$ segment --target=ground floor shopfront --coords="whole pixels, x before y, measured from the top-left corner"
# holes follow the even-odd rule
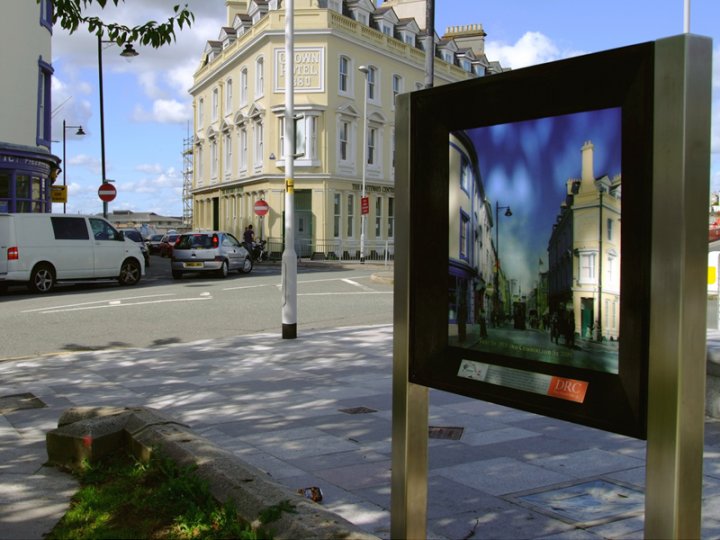
[[[360,258],[362,217],[362,185],[354,181],[331,179],[302,180],[295,180],[294,199],[294,219],[295,249],[300,257],[350,259]],[[256,238],[267,240],[270,251],[274,253],[282,252],[284,243],[285,219],[285,201],[284,178],[265,179],[237,184],[217,184],[193,190],[193,228],[226,230],[241,238],[247,225],[253,225]],[[367,213],[365,217],[365,257],[371,259],[392,258],[394,251],[395,223],[395,204],[394,187],[390,185],[366,184],[365,189],[368,200]],[[255,204],[260,200],[267,202],[268,210],[264,216],[256,215]]]
[[[0,212],[21,213],[46,213],[52,211],[51,188],[53,176],[57,174],[59,159],[51,154],[39,151],[35,148],[23,147],[16,145],[0,143]]]

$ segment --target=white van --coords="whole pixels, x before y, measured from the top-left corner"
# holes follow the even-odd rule
[[[0,289],[11,283],[26,283],[30,290],[40,293],[46,293],[52,290],[58,281],[75,281],[105,279],[116,279],[123,285],[136,285],[145,273],[144,259],[140,249],[135,242],[127,239],[102,217],[78,215],[25,213],[14,214],[0,213]]]

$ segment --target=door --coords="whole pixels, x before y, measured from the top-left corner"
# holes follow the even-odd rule
[[[213,226],[213,230],[217,231],[220,229],[219,200],[218,196],[212,199],[212,209],[213,217],[212,215]]]
[[[126,255],[126,242],[123,236],[118,233],[110,224],[103,219],[97,218],[89,218],[90,225],[94,250],[93,254],[94,264],[94,277],[115,277],[119,275],[120,267]]]
[[[0,277],[8,273],[8,249],[10,247],[10,234],[11,216],[0,216]]]
[[[594,298],[581,298],[581,335],[586,338],[592,338],[594,311]]]
[[[295,236],[295,245],[298,256],[305,257],[312,255],[312,221],[311,194],[310,190],[297,190],[295,193],[295,214],[294,218]]]
[[[222,243],[223,250],[227,257],[229,262],[229,268],[232,270],[237,270],[241,268],[244,261],[244,254],[239,241],[233,236],[229,234],[223,235]]]

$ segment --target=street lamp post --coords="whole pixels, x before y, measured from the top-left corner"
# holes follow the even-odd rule
[[[496,315],[499,316],[500,301],[499,297],[500,289],[499,277],[500,271],[500,259],[499,236],[499,212],[502,208],[506,210],[504,214],[507,218],[513,215],[509,206],[500,206],[498,201],[496,201],[496,217],[495,221],[496,231],[496,260],[495,283]]]
[[[368,81],[369,67],[362,65],[357,69],[365,75],[364,105],[363,108],[363,142],[362,165],[362,184],[361,207],[361,225],[360,248],[360,259],[361,263],[365,263],[366,215],[363,211],[363,203],[366,196],[366,172],[367,166],[368,138],[368,121],[367,114],[368,92]]]
[[[102,40],[102,35],[98,34],[97,38],[98,44],[98,62],[99,84],[99,101],[100,123],[101,162],[101,184],[106,184],[106,174],[105,143],[104,130],[104,104],[103,81],[102,52],[102,43],[117,43],[112,40]],[[125,58],[129,59],[138,55],[137,51],[133,48],[132,44],[128,43],[121,54]],[[108,218],[108,202],[103,201],[103,217]]]
[[[66,171],[67,167],[66,156],[66,129],[73,129],[77,128],[76,135],[80,136],[85,135],[85,133],[81,125],[75,126],[67,125],[65,120],[63,120],[63,182],[63,186],[66,186]],[[66,200],[63,204],[63,213],[66,213]]]

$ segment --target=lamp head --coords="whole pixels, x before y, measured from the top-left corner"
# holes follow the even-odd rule
[[[367,66],[363,65],[362,65],[358,67],[358,70],[366,75],[369,73],[369,69]]]
[[[139,55],[139,54],[134,48],[132,44],[133,43],[127,43],[123,46],[125,47],[123,51],[119,54],[128,61],[131,59]]]
[[[510,208],[508,207],[504,215],[507,217],[513,216]]]
[[[79,126],[77,132],[76,130],[76,135],[81,136],[85,135],[87,133],[83,130],[82,126]]]

